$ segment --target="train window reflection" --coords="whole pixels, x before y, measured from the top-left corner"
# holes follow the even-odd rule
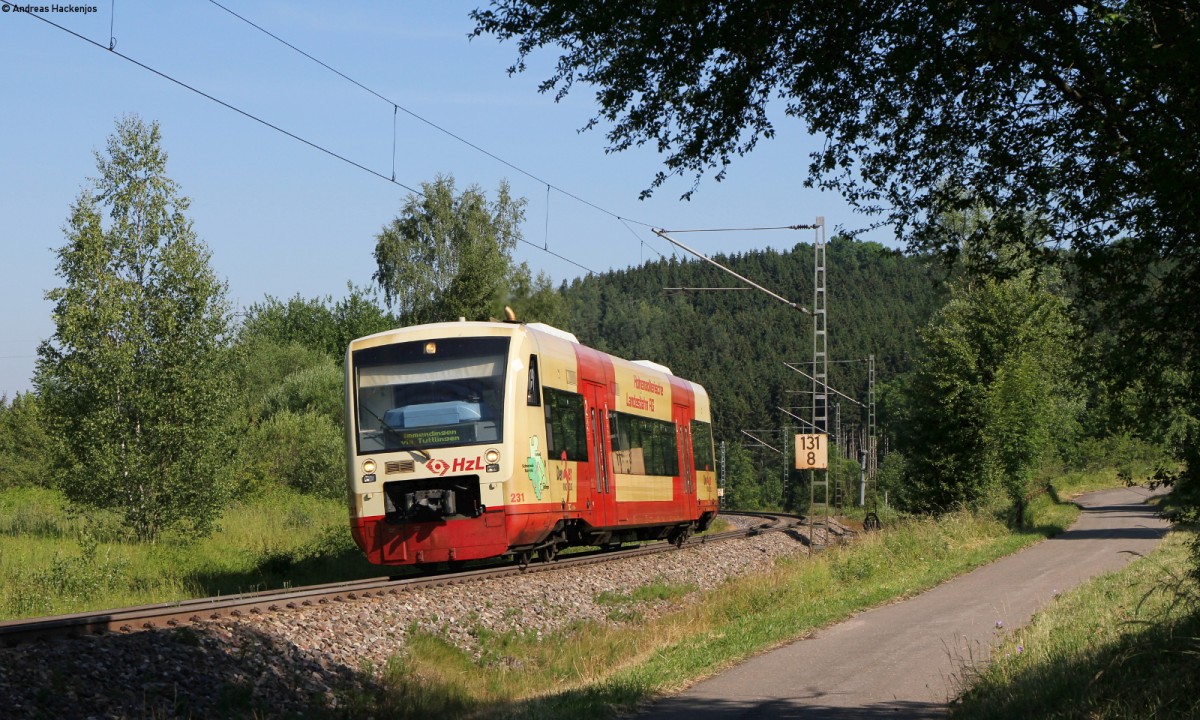
[[[702,421],[693,420],[691,424],[692,444],[694,460],[694,470],[699,471],[711,471],[715,470],[713,454],[713,443],[710,424]]]
[[[437,340],[436,353],[429,353],[426,342],[420,341],[375,347],[355,352],[353,358],[357,397],[358,454],[407,449],[420,449],[501,441],[508,345],[509,338],[449,338]]]
[[[587,462],[588,458],[583,395],[546,387],[544,391],[548,457],[559,460]]]
[[[614,472],[641,475],[678,476],[678,449],[676,431],[674,423],[612,411],[609,415],[612,442]]]

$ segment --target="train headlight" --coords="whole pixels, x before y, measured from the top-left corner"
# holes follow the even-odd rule
[[[373,474],[376,472],[377,466],[376,462],[372,459],[366,459],[362,464],[362,472],[365,474]]]
[[[497,463],[500,457],[500,452],[493,448],[486,451],[484,456],[487,463],[492,464]]]

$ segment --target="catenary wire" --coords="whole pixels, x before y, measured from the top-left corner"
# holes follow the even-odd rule
[[[521,237],[521,242],[544,252],[571,264],[592,274],[599,274],[593,270],[559,254],[553,251],[551,251]]]
[[[783,226],[761,227],[727,228],[715,228],[672,230],[663,230],[663,232],[672,233],[725,232],[741,232],[760,231],[783,230],[795,230],[818,229],[820,225],[802,224]]]
[[[417,196],[424,197],[424,193],[357,162],[291,132],[222,100],[122,53],[109,49],[91,39],[35,13],[25,13],[96,47],[105,50],[131,63],[233,111],[335,158],[388,182],[403,188]],[[592,274],[597,272],[566,257],[523,239],[520,241]]]
[[[218,98],[168,74],[116,50],[110,33],[110,43],[107,47],[87,37],[36,13],[31,12],[26,14],[98,48],[105,50],[141,68],[275,131],[421,197],[424,193],[396,180],[393,173],[390,177]],[[393,106],[393,111],[401,110],[418,120],[509,167],[583,204],[618,220],[644,245],[663,257],[661,253],[646,243],[627,223],[632,223],[653,228],[650,224],[622,216],[550,183],[394,102],[217,2],[209,0],[209,2],[350,82]],[[790,229],[808,229],[815,226],[796,225],[792,226],[726,229],[677,230],[673,232],[717,232]],[[523,239],[522,242],[590,273],[597,274],[594,270],[544,247]]]
[[[96,47],[106,51],[158,76],[246,117],[337,159],[405,189],[415,194],[424,197],[423,193],[400,182],[393,180],[381,173],[276,125],[249,112],[224,101],[178,79],[137,60],[114,49],[110,49],[91,39],[36,13],[22,13],[40,20]]]
[[[634,237],[638,239],[642,247],[648,248],[652,251],[659,255],[659,257],[665,260],[666,258],[661,252],[641,238],[632,227],[630,227],[624,218],[617,218]]]
[[[652,224],[624,217],[555,185],[418,114],[350,76],[215,0],[207,0],[212,4],[264,34],[393,107],[394,111],[401,110],[415,119],[547,187],[547,194],[552,189],[585,205],[614,218],[625,224],[632,223],[653,229]],[[798,224],[788,226],[712,229],[679,230],[670,232],[720,232],[817,229],[817,225]],[[634,233],[642,245],[648,247],[660,256],[665,256]],[[548,252],[548,243],[544,243],[542,250]],[[529,243],[534,248],[537,244]],[[578,267],[583,267],[569,260]],[[547,199],[547,216],[549,203]]]
[[[401,105],[328,64],[225,6],[215,0],[209,2],[270,37],[379,99],[419,121],[523,175],[558,192],[598,211],[618,219],[623,219],[619,215],[549,182],[501,157]],[[652,227],[649,223],[623,218],[646,227]]]

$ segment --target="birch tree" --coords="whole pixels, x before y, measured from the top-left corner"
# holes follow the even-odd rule
[[[62,285],[46,293],[53,303],[54,335],[39,346],[35,381],[55,433],[62,440],[65,459],[59,481],[69,501],[88,507],[111,509],[123,515],[133,535],[151,541],[170,528],[202,533],[220,512],[225,492],[214,477],[227,443],[222,433],[230,402],[228,371],[229,310],[225,286],[210,267],[210,251],[197,237],[185,213],[190,202],[166,174],[166,157],[157,123],[146,124],[134,115],[120,119],[104,153],[96,152],[98,174],[73,202],[65,229],[66,243],[56,251]]]

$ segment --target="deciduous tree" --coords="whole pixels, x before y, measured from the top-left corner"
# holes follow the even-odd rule
[[[511,254],[521,236],[520,225],[524,217],[525,200],[511,197],[507,182],[501,182],[495,201],[488,201],[481,188],[473,186],[459,193],[452,176],[440,175],[431,183],[423,183],[421,196],[409,195],[399,216],[386,226],[377,237],[375,255],[377,270],[374,277],[382,289],[388,306],[396,308],[402,321],[407,324],[453,320],[459,317],[476,320],[499,316],[512,267]]]
[[[1004,281],[989,278],[955,287],[952,298],[921,333],[926,349],[921,362],[901,390],[901,410],[892,425],[906,459],[906,479],[899,500],[911,509],[940,511],[962,506],[976,506],[994,491],[1003,491],[1011,501],[1017,522],[1022,521],[1034,471],[1058,440],[1069,439],[1079,410],[1070,378],[1072,328],[1063,299],[1046,289],[1027,272]]]
[[[372,289],[356,287],[353,283],[347,283],[347,296],[335,302],[332,297],[305,299],[298,294],[285,302],[270,296],[248,308],[238,338],[246,344],[264,341],[280,345],[297,343],[309,349],[320,351],[341,362],[351,340],[395,327],[396,321],[378,305],[376,292]]]
[[[1200,54],[1200,12],[1194,3],[1174,0],[1097,0],[1086,2],[884,2],[844,0],[646,3],[634,0],[582,3],[565,0],[493,0],[489,8],[473,12],[477,33],[518,42],[513,72],[526,70],[526,59],[544,47],[559,58],[540,88],[560,98],[581,82],[595,87],[597,110],[588,127],[605,126],[612,151],[650,143],[666,155],[665,169],[649,182],[648,193],[674,176],[724,175],[735,158],[773,136],[781,117],[800,121],[813,136],[807,184],[837,190],[860,208],[880,213],[914,248],[933,249],[953,260],[963,245],[939,230],[939,218],[977,206],[991,208],[990,216],[970,229],[971,239],[1013,247],[1046,261],[1074,260],[1083,297],[1098,304],[1120,342],[1110,358],[1127,386],[1145,387],[1142,397],[1173,404],[1170,413],[1148,412],[1151,418],[1175,417],[1168,429],[1178,435],[1174,448],[1189,463],[1193,515],[1200,515],[1200,349],[1196,288],[1200,287]]]
[[[137,537],[151,540],[170,527],[203,532],[220,511],[225,492],[216,478],[221,456],[230,446],[223,432],[230,403],[228,363],[229,313],[225,286],[209,265],[210,254],[185,214],[190,202],[166,174],[167,155],[162,147],[159,127],[131,115],[120,120],[104,154],[96,152],[98,175],[71,206],[64,245],[58,249],[58,273],[65,284],[46,293],[54,305],[55,335],[39,346],[35,384],[51,421],[48,429],[61,439],[66,461],[59,483],[71,502],[119,511]]]
[[[0,489],[15,486],[51,486],[53,479],[46,469],[53,464],[57,449],[52,437],[45,429],[41,404],[37,395],[31,392],[19,393],[10,401],[0,394]]]
[[[567,310],[561,294],[557,292],[547,274],[540,272],[534,277],[527,264],[523,262],[512,266],[508,279],[508,294],[506,304],[514,310],[519,320],[529,322],[539,322],[559,327],[567,324]]]

